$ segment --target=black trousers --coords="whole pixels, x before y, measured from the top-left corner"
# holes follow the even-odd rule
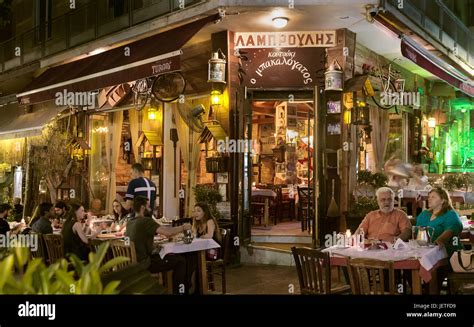
[[[173,290],[174,294],[186,294],[188,289],[189,285],[186,279],[186,261],[182,256],[170,254],[166,255],[162,260],[158,253],[151,256],[151,264],[149,268],[150,272],[155,273],[166,272],[173,269]]]
[[[193,283],[192,277],[194,272],[194,283],[195,286],[194,289],[196,295],[198,293],[199,285],[199,278],[197,278],[197,273],[195,273],[197,271],[198,265],[198,253],[196,252],[188,252],[190,253],[185,253],[181,254],[182,258],[186,261],[186,280],[190,288]]]

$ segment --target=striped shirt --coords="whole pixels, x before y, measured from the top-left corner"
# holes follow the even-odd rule
[[[138,196],[142,196],[146,197],[149,201],[150,207],[152,210],[155,208],[156,192],[156,186],[152,181],[147,178],[143,177],[139,177],[130,181],[125,198],[133,201],[134,198]]]

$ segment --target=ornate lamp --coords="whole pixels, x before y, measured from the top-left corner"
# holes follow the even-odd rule
[[[226,60],[225,56],[219,48],[218,52],[213,52],[212,57],[208,62],[208,82],[215,83],[221,83],[226,84],[225,78]]]

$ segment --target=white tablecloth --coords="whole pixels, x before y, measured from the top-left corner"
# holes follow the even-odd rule
[[[183,253],[192,252],[211,249],[220,247],[220,245],[212,239],[194,239],[191,244],[185,244],[181,242],[178,243],[174,242],[163,243],[159,244],[161,248],[159,253],[161,258],[164,258],[167,254],[172,253]]]
[[[355,247],[345,248],[338,248],[333,246],[323,250],[323,252],[329,252],[331,256],[338,255],[354,258],[367,258],[385,261],[400,261],[410,259],[417,259],[420,261],[420,265],[428,271],[430,270],[441,260],[448,257],[445,247],[441,248],[439,246],[431,247],[410,248],[402,250],[389,249],[385,250],[382,249],[378,250],[363,250],[360,248]]]
[[[274,197],[274,199],[277,195],[273,190],[269,189],[259,189],[253,188],[252,191],[252,196],[265,196]]]

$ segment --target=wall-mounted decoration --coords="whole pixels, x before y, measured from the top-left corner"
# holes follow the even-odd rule
[[[328,134],[331,135],[340,135],[341,133],[341,126],[339,122],[335,123],[329,123],[327,129]]]
[[[328,101],[327,104],[327,113],[330,114],[337,114],[341,113],[341,101]]]

